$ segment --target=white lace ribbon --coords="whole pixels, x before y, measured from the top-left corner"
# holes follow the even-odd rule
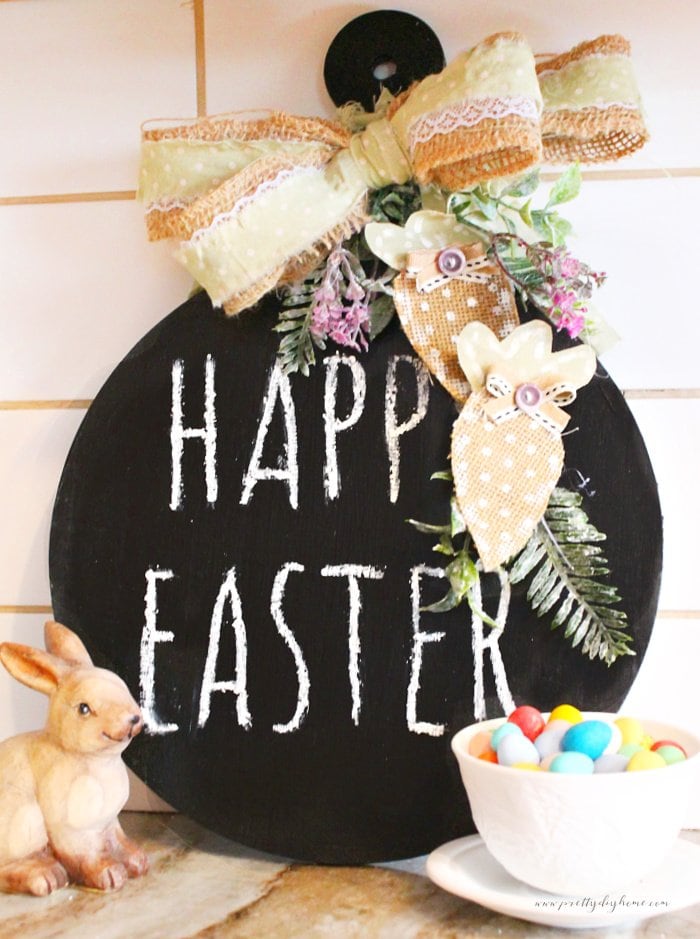
[[[496,96],[470,97],[456,104],[421,116],[411,126],[409,132],[409,146],[412,154],[418,143],[425,143],[437,135],[445,135],[461,128],[475,126],[487,119],[501,119],[508,116],[517,116],[536,123],[539,119],[538,102],[532,97],[520,95]]]

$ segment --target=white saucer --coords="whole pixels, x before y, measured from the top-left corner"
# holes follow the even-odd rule
[[[575,929],[618,925],[671,912],[700,902],[700,845],[679,838],[669,855],[656,871],[622,890],[598,897],[565,897],[540,891],[513,878],[490,854],[479,835],[473,835],[449,842],[433,851],[427,859],[427,873],[431,880],[446,890],[497,912],[536,923]]]

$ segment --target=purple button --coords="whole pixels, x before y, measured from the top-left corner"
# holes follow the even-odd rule
[[[524,383],[517,388],[515,392],[515,404],[522,410],[527,412],[536,409],[543,397],[541,390],[535,384],[529,383]]]
[[[448,276],[455,276],[461,273],[466,267],[466,258],[463,252],[458,248],[453,247],[444,249],[440,252],[437,258],[437,266],[442,273]]]

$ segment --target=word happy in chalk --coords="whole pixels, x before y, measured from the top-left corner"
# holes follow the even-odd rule
[[[289,378],[276,363],[271,371],[263,401],[261,417],[248,467],[243,478],[240,505],[249,505],[257,484],[264,480],[276,480],[287,485],[290,506],[297,510],[299,501],[299,469],[297,419]],[[397,502],[400,488],[400,438],[417,427],[427,414],[429,395],[429,378],[427,370],[419,359],[407,354],[391,357],[387,370],[384,417],[384,430],[388,462],[388,493],[390,502]],[[185,442],[194,438],[203,441],[206,497],[209,504],[216,505],[219,493],[217,474],[217,426],[214,358],[209,354],[205,364],[204,417],[202,427],[184,427],[184,366],[182,360],[176,360],[172,367],[172,416],[170,434],[172,457],[170,508],[175,511],[182,509],[184,504],[182,465]],[[327,501],[337,499],[342,491],[336,444],[338,434],[348,430],[359,422],[364,408],[366,381],[364,370],[355,357],[334,355],[324,360],[326,375],[324,394],[323,419],[325,441],[324,492]],[[282,410],[285,432],[284,451],[275,467],[262,465],[263,448],[278,402]],[[397,372],[402,363],[415,372],[416,399],[415,408],[407,419],[400,421],[397,414]],[[353,403],[349,415],[341,418],[337,412],[338,373],[341,366],[349,370],[352,381]]]

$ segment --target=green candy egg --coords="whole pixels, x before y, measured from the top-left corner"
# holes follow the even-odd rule
[[[686,757],[682,750],[678,747],[671,745],[665,745],[658,748],[655,752],[663,758],[666,764],[670,765],[675,763],[684,761]]]
[[[627,743],[622,745],[618,751],[618,753],[622,755],[630,758],[636,753],[644,749],[641,744],[635,743]]]

